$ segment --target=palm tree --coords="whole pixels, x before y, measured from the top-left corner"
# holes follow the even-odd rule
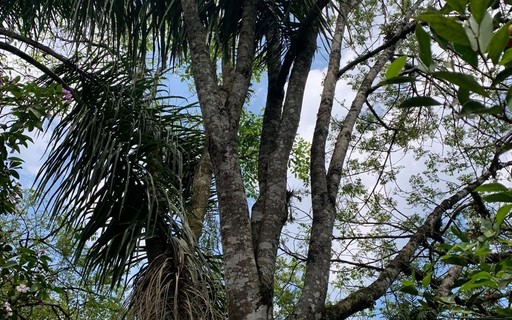
[[[193,178],[200,160],[203,140],[197,117],[184,112],[193,106],[179,107],[165,103],[169,97],[162,95],[158,82],[151,74],[132,74],[133,64],[120,65],[119,61],[106,62],[99,70],[87,70],[88,79],[73,79],[74,74],[66,70],[60,77],[67,83],[76,83],[75,92],[78,101],[73,108],[61,121],[54,132],[55,145],[42,169],[41,178],[41,191],[51,192],[54,196],[52,211],[81,230],[77,245],[78,254],[94,239],[87,251],[86,267],[90,269],[98,268],[103,277],[99,279],[100,284],[109,276],[113,285],[120,284],[126,272],[138,262],[147,259],[147,265],[137,277],[132,295],[131,308],[138,318],[167,318],[166,313],[187,314],[193,319],[211,309],[211,319],[220,315],[219,310],[209,307],[219,305],[216,287],[218,278],[211,278],[210,263],[197,247],[195,237],[188,225]]]
[[[50,154],[39,176],[39,192],[51,198],[51,211],[81,230],[77,243],[77,254],[88,249],[87,268],[100,270],[102,284],[110,276],[113,284],[119,284],[130,267],[147,258],[148,266],[137,278],[131,301],[136,318],[165,318],[170,313],[181,318],[202,316],[210,318],[220,317],[224,309],[215,287],[220,285],[211,265],[196,246],[204,211],[204,197],[194,198],[200,192],[195,186],[210,187],[211,170],[204,142],[196,121],[185,115],[175,106],[166,105],[158,85],[161,71],[189,60],[180,1],[58,0],[42,2],[38,7],[17,1],[5,1],[0,14],[4,35],[15,29],[22,36],[14,36],[59,59],[61,64],[52,70],[43,68],[49,80],[61,82],[74,95],[74,101],[55,129]],[[281,76],[276,81],[283,88],[295,56],[295,45],[299,43],[305,27],[314,23],[320,15],[310,15],[313,1],[265,1],[258,1],[256,29],[256,61],[273,65]],[[231,85],[236,55],[235,50],[239,37],[243,0],[200,1],[199,8],[200,21],[208,31],[207,40],[214,58],[222,61],[222,85],[227,88]],[[62,57],[39,43],[30,42],[52,32],[48,26],[60,26],[75,46],[72,61]],[[205,307],[210,305],[211,312],[204,316]],[[198,183],[200,174],[207,182]],[[297,18],[308,22],[299,24]],[[277,62],[284,56],[284,63]]]
[[[13,50],[45,73],[40,83],[59,81],[65,88],[68,110],[53,117],[61,117],[54,130],[49,155],[39,175],[39,194],[50,199],[48,207],[62,227],[72,230],[79,230],[75,254],[78,259],[83,251],[87,252],[85,275],[94,269],[101,275],[97,284],[121,285],[130,271],[141,262],[147,261],[135,278],[129,305],[131,315],[137,318],[167,318],[171,314],[191,317],[222,318],[222,291],[217,260],[204,256],[197,243],[200,229],[189,229],[190,213],[194,207],[192,194],[200,192],[193,179],[204,166],[200,166],[204,140],[198,116],[193,113],[194,103],[180,107],[167,102],[180,97],[170,96],[163,88],[161,74],[142,67],[124,54],[106,46],[93,46],[86,63],[66,58],[33,39],[6,29],[1,29],[4,35],[23,41],[61,61],[48,68],[29,56]],[[211,189],[211,175],[206,169],[207,191]],[[208,200],[210,192],[204,192]]]

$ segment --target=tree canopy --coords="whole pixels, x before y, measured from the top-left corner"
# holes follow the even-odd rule
[[[137,1],[43,0],[35,2],[5,0],[0,6],[0,107],[2,119],[0,130],[0,215],[24,216],[19,178],[24,160],[13,153],[30,142],[30,130],[49,131],[52,139],[35,185],[36,202],[52,221],[47,227],[73,245],[73,257],[88,290],[125,289],[128,297],[117,316],[132,319],[325,319],[366,318],[409,319],[464,318],[512,318],[510,303],[512,274],[511,233],[512,196],[510,186],[512,48],[509,0],[392,1],[384,0],[222,1],[164,0]],[[27,316],[19,301],[65,304],[66,290],[47,284],[53,257],[13,246],[14,236],[5,237],[0,232],[0,273],[9,277],[9,289],[0,290],[4,319]],[[189,81],[193,102],[177,95],[172,78]],[[312,140],[298,134],[300,125],[310,123]],[[264,92],[264,105],[254,106],[254,92]],[[44,270],[40,277],[32,275],[37,264]],[[15,59],[33,69],[25,71]],[[311,94],[311,85],[321,89]]]

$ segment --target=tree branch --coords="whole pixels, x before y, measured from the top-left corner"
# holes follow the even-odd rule
[[[439,204],[428,216],[423,224],[409,241],[390,262],[384,270],[372,284],[351,294],[346,298],[335,304],[327,310],[324,319],[343,319],[357,312],[365,309],[371,306],[382,296],[395,280],[401,272],[407,268],[416,250],[427,238],[431,234],[436,222],[441,218],[442,214],[462,199],[469,195],[474,189],[482,184],[491,177],[495,175],[497,171],[511,164],[503,164],[498,161],[496,156],[488,170],[470,184]]]

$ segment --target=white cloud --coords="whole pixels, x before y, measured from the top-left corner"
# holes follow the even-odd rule
[[[317,114],[320,103],[323,86],[323,82],[326,72],[326,68],[322,69],[314,69],[310,71],[306,85],[301,115],[301,119],[299,124],[298,133],[301,137],[311,142],[315,126]],[[345,81],[341,80],[336,84],[335,99],[333,110],[333,117],[339,117],[345,114],[340,105],[337,101],[350,103],[355,96],[355,92],[351,88]]]
[[[45,160],[47,156],[45,153],[46,149],[50,142],[51,132],[48,132],[45,134],[38,132],[32,132],[27,134],[33,139],[33,143],[28,142],[28,148],[21,147],[20,153],[16,155],[25,161],[20,172],[20,182],[23,188],[31,188],[33,185],[36,176]]]

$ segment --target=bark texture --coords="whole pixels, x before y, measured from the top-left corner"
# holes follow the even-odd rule
[[[204,220],[204,218],[208,210],[213,170],[207,146],[206,144],[203,152],[202,152],[199,164],[194,175],[192,190],[191,206],[192,216],[189,220],[189,225],[195,240],[197,242],[201,234]]]
[[[329,198],[325,164],[326,163],[325,152],[337,80],[336,75],[340,65],[341,55],[341,46],[348,14],[352,5],[348,2],[343,2],[337,19],[331,50],[329,63],[326,75],[313,138],[311,150],[311,180],[313,211],[313,222],[303,292],[297,306],[296,311],[292,318],[299,319],[317,319],[321,317],[326,297],[329,273],[331,250],[331,232],[324,232],[332,229],[334,222],[336,197]]]
[[[224,104],[215,72],[215,63],[210,59],[209,50],[206,45],[206,31],[199,18],[197,4],[194,0],[183,0],[181,1],[192,62],[192,69],[202,113],[217,185],[225,270],[225,279],[228,314],[230,319],[266,319],[270,310],[260,304],[260,287],[252,243],[248,206],[245,196],[236,141],[236,130],[243,103],[246,96],[251,73],[252,60],[254,55],[254,29],[256,13],[254,0],[245,0],[243,8],[243,18],[237,53],[237,63],[235,71],[233,85]]]

